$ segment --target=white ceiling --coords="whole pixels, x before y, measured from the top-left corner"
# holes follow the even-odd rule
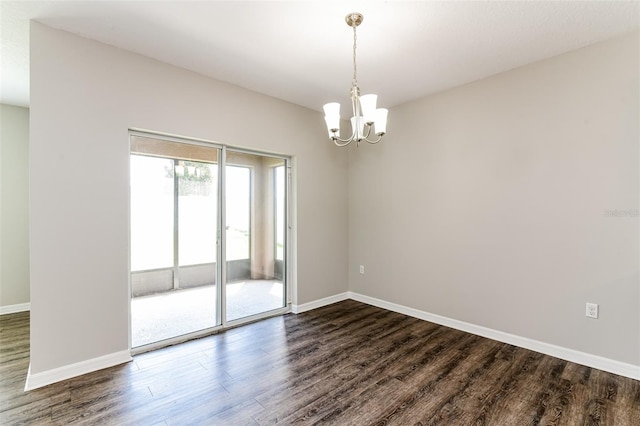
[[[379,105],[389,107],[639,29],[640,25],[640,3],[616,1],[514,1],[510,2],[472,1],[322,1],[2,1],[0,5],[1,41],[1,71],[0,102],[23,106],[29,105],[29,21],[33,20],[191,70],[319,111],[323,104],[330,101],[347,102],[352,70],[352,31],[343,20],[347,13],[357,11],[364,14],[364,22],[358,29],[358,79],[363,93],[373,92],[379,94]]]

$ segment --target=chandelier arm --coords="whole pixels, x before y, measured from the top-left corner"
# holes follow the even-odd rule
[[[351,136],[347,139],[341,139],[339,136],[335,135],[331,138],[337,146],[345,146],[352,142],[352,141],[356,140],[356,134],[357,130],[355,129],[354,129]],[[341,142],[342,144],[339,143]]]
[[[369,140],[368,138],[364,138],[365,141],[370,144],[375,144],[379,143],[382,139],[384,134],[380,134],[376,140]]]
[[[381,141],[383,135],[378,135],[378,139],[369,139],[370,136],[374,136],[371,133],[373,126],[369,125],[365,125],[366,129],[365,133],[363,136],[362,140],[363,140],[371,144],[376,144]]]
[[[337,139],[333,139],[335,145],[339,147],[344,147],[350,144],[353,140],[354,139],[350,139],[342,142],[345,142],[343,143],[339,143]]]
[[[362,139],[364,140],[371,144],[371,145],[375,145],[376,144],[382,140],[382,135],[381,135],[377,137],[379,138],[377,139],[372,141],[368,139]]]
[[[367,140],[371,133],[372,126],[367,124],[365,124],[365,131],[362,139]]]
[[[348,139],[342,139],[335,135],[331,137],[331,139],[334,143],[336,145],[340,147],[342,147],[346,146],[352,142],[355,138],[353,136]]]

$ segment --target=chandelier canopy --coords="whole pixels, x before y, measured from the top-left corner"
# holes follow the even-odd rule
[[[360,90],[357,83],[357,74],[356,51],[357,43],[356,28],[363,22],[363,15],[359,13],[350,13],[345,18],[346,24],[353,28],[353,78],[350,93],[352,104],[352,114],[351,122],[352,134],[348,139],[340,139],[340,104],[336,102],[328,103],[323,106],[329,137],[338,146],[346,146],[355,140],[358,147],[362,140],[372,144],[380,142],[386,130],[388,110],[384,108],[376,109],[377,95],[371,94],[360,96]]]

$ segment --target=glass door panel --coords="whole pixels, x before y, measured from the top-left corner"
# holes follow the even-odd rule
[[[234,152],[228,152],[225,171],[226,219],[226,288],[226,320],[231,321],[285,307],[284,267],[285,191],[284,169],[285,160],[268,156]],[[278,168],[282,176],[278,178]]]
[[[218,184],[217,149],[151,138],[132,136],[131,175],[131,325],[132,347],[139,347],[221,325],[217,294]]]

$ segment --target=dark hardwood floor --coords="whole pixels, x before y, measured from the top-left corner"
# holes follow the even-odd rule
[[[106,369],[29,392],[23,392],[29,357],[29,313],[0,316],[0,425],[29,424],[187,425],[308,424],[361,425],[640,425],[640,382],[352,301],[346,301],[305,313],[273,318],[175,346],[135,356],[131,363]]]

